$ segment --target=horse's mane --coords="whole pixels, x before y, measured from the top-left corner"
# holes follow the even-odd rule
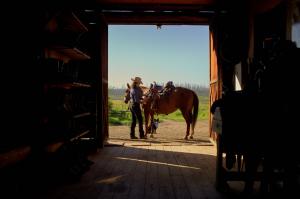
[[[141,89],[145,90],[146,89],[150,89],[148,87],[144,86],[140,86]]]
[[[140,87],[142,90],[144,94],[148,92],[149,90],[149,88],[145,86],[141,86],[140,84]]]

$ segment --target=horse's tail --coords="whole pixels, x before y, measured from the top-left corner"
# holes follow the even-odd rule
[[[194,92],[193,93],[193,107],[192,122],[192,129],[194,129],[196,124],[198,115],[199,101],[197,94]]]

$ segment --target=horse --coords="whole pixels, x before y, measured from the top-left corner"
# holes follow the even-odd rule
[[[154,114],[169,114],[174,112],[179,109],[181,112],[185,120],[187,126],[186,130],[186,134],[184,139],[188,139],[190,132],[190,127],[192,127],[192,132],[189,139],[193,139],[195,125],[197,120],[198,115],[199,101],[197,94],[193,91],[189,89],[181,87],[176,87],[172,92],[165,94],[160,95],[155,89],[149,88],[144,86],[140,86],[143,92],[142,108],[143,108],[145,120],[145,127],[146,137],[152,130],[151,126],[154,121]],[[130,99],[130,86],[127,82],[127,89],[125,90],[124,101],[126,104]],[[154,102],[158,107],[153,107]]]
[[[129,102],[130,98],[130,90],[131,88],[128,82],[127,84],[127,90],[126,88],[125,93],[123,101],[127,104]],[[148,94],[150,89],[149,88],[144,86],[140,86],[140,87],[142,90],[144,96]]]
[[[189,135],[190,135],[190,139],[193,139],[195,125],[197,120],[198,115],[199,101],[197,94],[193,91],[189,89],[181,87],[176,87],[173,91],[165,93],[159,93],[153,89],[150,88],[147,93],[143,100],[143,107],[145,119],[146,135],[147,135],[149,131],[148,124],[150,118],[150,126],[153,122],[154,114],[169,114],[174,112],[179,109],[184,117],[186,124],[186,134],[184,139],[188,139]],[[191,136],[190,133],[190,126],[192,131]]]

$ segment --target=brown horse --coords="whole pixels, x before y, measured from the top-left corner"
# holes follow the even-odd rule
[[[187,139],[190,133],[190,127],[192,127],[192,132],[189,139],[193,139],[194,129],[197,120],[198,112],[199,101],[198,97],[195,92],[189,89],[181,87],[176,87],[173,91],[165,94],[163,93],[157,93],[154,89],[150,89],[146,95],[143,101],[143,106],[145,118],[146,134],[147,135],[149,131],[148,124],[150,118],[150,126],[152,123],[154,118],[154,114],[169,114],[174,112],[178,109],[180,110],[186,122],[187,127],[186,130],[186,134],[184,138]]]
[[[127,89],[125,90],[124,101],[126,104],[129,102],[130,98],[130,90],[131,88],[129,84],[127,82]],[[143,94],[144,96],[148,94],[149,92],[149,88],[148,88],[144,86],[140,86],[141,90],[142,88]]]
[[[190,131],[190,127],[192,127],[192,131],[190,139],[193,139],[194,132],[194,128],[197,120],[198,112],[199,101],[198,97],[195,92],[189,89],[181,87],[176,87],[174,91],[170,93],[161,95],[156,92],[155,93],[155,89],[151,89],[147,87],[141,86],[144,95],[143,104],[142,106],[144,111],[146,136],[151,130],[151,125],[153,122],[154,114],[169,114],[174,112],[178,109],[180,110],[186,122],[187,127],[185,139],[189,139],[188,138]],[[125,92],[124,101],[126,104],[130,99],[130,86],[131,85],[127,84],[127,88]],[[154,101],[157,106],[153,107]]]

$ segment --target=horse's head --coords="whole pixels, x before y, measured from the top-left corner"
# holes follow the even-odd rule
[[[130,86],[127,82],[127,89],[125,90],[124,101],[126,104],[127,104],[130,99]]]

